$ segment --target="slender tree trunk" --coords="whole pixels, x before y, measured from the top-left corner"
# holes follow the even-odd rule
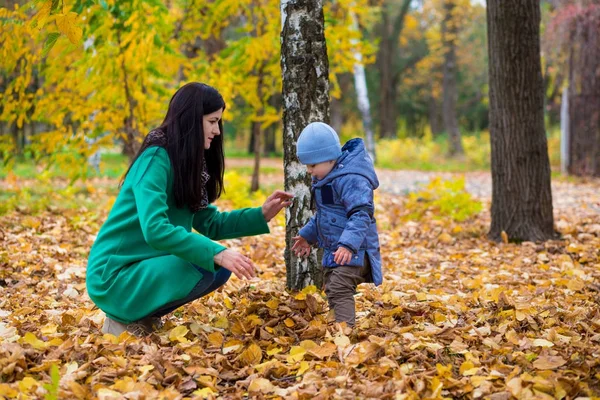
[[[568,87],[564,87],[561,104],[560,123],[561,135],[560,142],[560,146],[561,174],[568,174],[569,156],[569,122]]]
[[[277,152],[276,138],[277,132],[277,124],[273,124],[264,132],[264,138],[263,154],[266,158]]]
[[[429,116],[429,123],[432,134],[435,136],[441,135],[443,132],[443,123],[440,111],[439,102],[431,95],[428,106]]]
[[[14,122],[11,127],[11,131],[13,138],[14,143],[15,145],[16,155],[18,158],[22,158],[24,149],[24,142],[23,140],[24,132],[23,128],[19,128],[16,122]]]
[[[124,119],[124,133],[123,137],[124,141],[123,154],[128,156],[131,161],[134,158],[138,151],[141,145],[141,137],[135,123],[135,108],[138,102],[134,99],[129,86],[129,75],[125,64],[124,57],[122,57],[121,66],[123,77],[123,85],[128,111]],[[119,47],[121,46],[120,34],[117,35]]]
[[[540,56],[540,5],[538,0],[487,0],[487,13],[490,90],[490,124],[492,159],[492,222],[489,237],[494,240],[501,240],[503,231],[511,241],[541,241],[557,237],[553,225],[553,213],[550,168],[546,136],[544,129],[544,98]]]
[[[393,31],[390,19],[387,12],[384,11],[382,18],[382,28],[383,32],[381,40],[378,58],[379,62],[380,76],[380,137],[385,138],[391,138],[396,136],[397,131],[395,105],[395,91],[392,86],[393,74],[393,48],[395,41],[391,36]]]
[[[354,65],[354,79],[357,97],[357,104],[362,117],[363,124],[363,128],[365,132],[366,144],[367,150],[374,163],[376,159],[374,132],[373,134],[369,97],[362,54],[358,51],[353,55],[356,61]],[[353,12],[352,14],[353,28],[355,31],[359,31],[358,22],[356,16]]]
[[[581,176],[593,176],[600,177],[600,6],[596,5],[588,8],[587,12],[581,14],[574,20],[570,50],[569,83],[569,158],[568,170],[570,174]]]
[[[278,150],[277,145],[277,137],[278,129],[282,125],[279,123],[275,123],[270,125],[264,135],[265,139],[264,148],[264,155],[267,156],[277,153]],[[277,94],[270,97],[269,101],[269,105],[277,110],[281,109],[281,95]]]
[[[344,73],[337,76],[338,82],[342,95],[341,99],[331,98],[330,107],[330,124],[337,133],[339,134],[343,128],[344,118],[344,97],[342,97],[352,89],[352,85],[353,75],[349,73]]]
[[[261,149],[261,123],[256,121],[252,123],[252,135],[254,138],[254,162],[252,178],[250,191],[253,192],[257,191],[259,188],[260,162],[262,154]]]
[[[261,121],[254,121],[252,125],[252,132],[251,134],[254,139],[254,166],[251,185],[251,192],[255,192],[259,189],[260,163],[262,155],[261,126]],[[263,89],[264,67],[261,65],[258,70],[257,96],[261,101],[263,98]],[[264,107],[261,102],[260,109],[256,112],[258,119],[264,115]]]
[[[331,98],[330,108],[331,118],[330,124],[335,131],[339,133],[341,131],[343,124],[343,105],[341,99]]]
[[[254,122],[251,122],[250,127],[250,133],[249,137],[247,150],[248,154],[254,154],[255,150],[255,139],[256,139],[254,135]]]
[[[295,195],[295,202],[286,211],[286,245],[285,256],[288,288],[297,290],[311,284],[322,286],[322,273],[317,251],[313,250],[307,258],[299,259],[291,252],[292,238],[297,235],[298,230],[307,223],[312,214],[311,209],[310,177],[305,167],[300,164],[296,156],[295,142],[302,129],[310,122],[319,121],[329,122],[329,82],[328,78],[329,68],[324,30],[323,0],[281,0],[282,24],[282,35],[281,63],[283,79],[284,161],[285,189]]]
[[[457,30],[456,20],[452,15],[455,7],[454,0],[444,0],[444,19],[442,25],[442,41],[444,45],[443,88],[443,103],[442,108],[443,114],[444,130],[448,134],[449,142],[449,154],[452,156],[462,156],[464,153],[457,118],[457,99],[458,95],[457,91],[456,74],[456,48]]]
[[[379,113],[381,129],[380,132],[380,137],[385,138],[393,138],[397,136],[397,112],[396,108],[397,90],[397,86],[400,76],[398,62],[398,39],[404,27],[404,20],[410,8],[411,0],[403,0],[399,10],[395,17],[391,19],[392,13],[392,9],[396,9],[396,3],[390,0],[385,0],[382,16],[382,29],[381,40],[379,48],[378,59],[380,74],[380,96]],[[395,7],[390,7],[392,3]]]

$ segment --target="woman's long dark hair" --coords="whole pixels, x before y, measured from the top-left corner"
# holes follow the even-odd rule
[[[149,134],[145,139],[127,171],[126,176],[137,159],[148,147],[159,145],[165,148],[170,158],[173,170],[173,191],[176,207],[181,208],[187,206],[192,209],[202,201],[202,176],[204,160],[206,161],[207,171],[210,177],[206,185],[206,190],[209,202],[213,202],[220,197],[223,191],[224,158],[223,147],[223,128],[221,119],[219,123],[220,135],[213,137],[209,151],[204,149],[205,135],[203,129],[203,116],[225,108],[225,102],[217,90],[205,84],[193,82],[181,87],[172,98],[164,121],[156,130],[162,132],[166,137],[166,142],[158,143]]]

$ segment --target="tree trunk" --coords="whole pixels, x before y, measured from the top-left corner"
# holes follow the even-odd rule
[[[591,6],[586,13],[580,14],[573,23],[573,33],[570,46],[569,75],[569,145],[568,170],[570,174],[581,176],[593,176],[600,177],[600,6]]]
[[[375,145],[370,108],[370,104],[368,96],[368,91],[362,54],[358,51],[353,55],[356,61],[354,65],[354,79],[356,91],[358,107],[362,117],[363,124],[363,128],[365,132],[366,144],[367,150],[373,162],[376,160]],[[353,28],[356,32],[359,29],[356,15],[352,13]],[[356,43],[357,39],[352,41]]]
[[[397,135],[397,112],[396,107],[397,89],[397,85],[399,81],[399,76],[398,72],[400,68],[397,64],[398,54],[398,39],[403,29],[405,17],[410,9],[411,0],[403,0],[398,13],[393,20],[391,20],[392,10],[391,3],[396,7],[395,3],[389,0],[386,0],[384,6],[382,14],[382,31],[379,52],[377,57],[380,71],[380,102],[379,106],[380,112],[380,137],[385,138],[395,138]]]
[[[342,94],[341,98],[337,99],[332,97],[330,103],[330,124],[337,133],[339,134],[343,128],[344,118],[344,94],[349,92],[352,88],[353,74],[348,73],[338,74],[337,78],[340,90]]]
[[[553,212],[550,168],[546,136],[544,129],[544,98],[540,56],[540,6],[538,0],[488,0],[486,9],[488,31],[490,120],[492,175],[492,220],[489,238],[500,241],[503,231],[511,241],[542,241],[557,237],[553,227]]]
[[[257,191],[259,188],[260,164],[261,156],[262,156],[261,149],[261,123],[256,121],[252,123],[252,136],[254,139],[254,164],[250,191],[253,192]]]
[[[322,283],[322,272],[320,263],[315,248],[307,258],[299,259],[291,252],[292,238],[297,235],[298,230],[307,223],[312,214],[311,209],[310,177],[305,167],[300,164],[297,158],[295,145],[299,134],[308,123],[318,121],[329,122],[329,82],[328,78],[329,68],[324,30],[323,0],[281,0],[282,22],[281,47],[281,63],[283,80],[284,162],[285,189],[295,195],[295,202],[286,211],[286,245],[285,256],[288,288],[298,290],[308,285],[316,285],[320,287]]]
[[[382,28],[383,32],[380,44],[379,55],[378,55],[380,74],[380,138],[391,138],[396,137],[397,131],[397,124],[395,108],[395,88],[392,87],[393,73],[393,48],[395,41],[392,37],[392,27],[387,10],[382,13]]]
[[[267,131],[263,135],[265,139],[264,142],[264,155],[269,156],[278,152],[277,143],[277,136],[278,128],[281,126],[280,123],[274,123],[268,127]],[[269,105],[277,110],[281,110],[281,97],[279,93],[270,97],[269,101]]]
[[[11,134],[12,132],[13,140],[15,145],[16,155],[18,159],[22,159],[24,152],[24,139],[23,141],[24,134],[24,130],[23,128],[19,128],[16,122],[15,121],[12,125]]]
[[[343,104],[341,99],[331,98],[330,108],[331,118],[331,124],[332,128],[339,134],[342,128],[343,124]]]
[[[440,136],[443,132],[443,123],[442,118],[440,113],[439,102],[431,95],[428,106],[429,110],[429,123],[431,131],[434,136]]]
[[[128,113],[124,120],[124,141],[123,154],[128,156],[131,161],[134,158],[141,146],[140,134],[135,124],[134,110],[137,102],[131,95],[127,81],[127,74],[125,74],[125,90],[128,109]]]
[[[454,0],[444,0],[444,19],[442,23],[442,41],[444,48],[443,81],[443,102],[442,107],[444,130],[448,135],[449,143],[449,154],[452,156],[462,156],[464,153],[457,118],[457,104],[456,59],[457,23],[452,14],[455,7]]]
[[[252,130],[251,134],[254,139],[254,166],[251,187],[251,192],[255,192],[259,189],[260,161],[262,156],[261,129],[261,121],[254,121],[252,124]],[[257,96],[261,101],[263,98],[263,88],[264,66],[261,65],[257,72],[258,77],[257,90]],[[256,116],[260,119],[264,114],[264,107],[261,102],[260,108],[256,112]]]
[[[134,158],[141,146],[141,141],[140,134],[135,123],[135,109],[137,102],[133,97],[129,85],[129,77],[125,63],[125,57],[122,57],[121,66],[123,77],[123,83],[128,112],[124,119],[124,133],[123,137],[124,141],[123,154],[128,156],[131,161]],[[119,47],[121,47],[121,43],[120,34],[117,35]]]
[[[255,145],[254,126],[254,122],[252,122],[251,125],[250,133],[249,138],[247,150],[248,154],[254,154],[255,150]]]
[[[561,174],[568,174],[569,156],[569,109],[568,100],[569,98],[568,93],[569,91],[567,86],[563,90],[561,105],[560,122],[561,135],[560,140],[560,146]]]
[[[273,124],[265,131],[264,135],[263,156],[268,157],[277,152],[276,141],[277,125]]]

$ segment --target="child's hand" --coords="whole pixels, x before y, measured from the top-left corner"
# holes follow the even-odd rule
[[[293,237],[294,243],[292,247],[292,250],[298,258],[299,257],[304,257],[310,254],[311,248],[309,244],[304,238],[300,236]]]
[[[346,247],[340,246],[336,251],[334,254],[334,260],[337,264],[341,265],[345,265],[349,263],[351,261],[353,253],[348,249]]]

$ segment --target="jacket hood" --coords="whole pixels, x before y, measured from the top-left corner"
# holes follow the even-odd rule
[[[363,139],[359,138],[355,138],[347,142],[342,149],[342,155],[337,159],[336,164],[330,173],[321,180],[313,180],[314,187],[319,187],[329,183],[333,180],[341,176],[351,174],[363,176],[369,180],[374,191],[378,188],[379,183],[372,160],[366,150]]]

